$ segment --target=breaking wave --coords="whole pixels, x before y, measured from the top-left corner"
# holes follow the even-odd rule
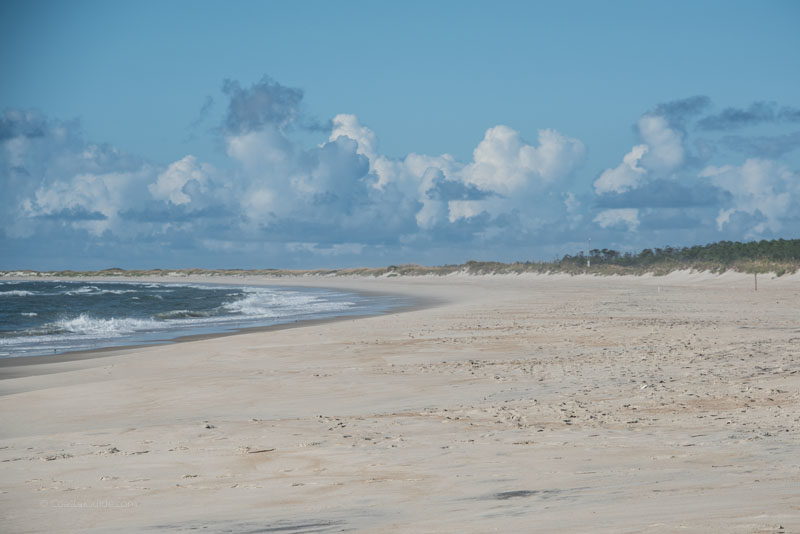
[[[115,337],[124,334],[138,331],[155,329],[160,326],[156,321],[145,319],[123,318],[112,318],[106,319],[94,317],[87,314],[82,314],[75,318],[56,322],[57,333],[61,332],[86,335],[98,337]]]
[[[0,318],[0,357],[46,354],[126,344],[158,342],[190,334],[223,332],[243,328],[340,315],[362,314],[391,307],[388,298],[380,303],[373,298],[321,289],[303,288],[175,283],[84,282],[59,280],[43,282],[17,282],[13,285],[0,282],[1,311]]]

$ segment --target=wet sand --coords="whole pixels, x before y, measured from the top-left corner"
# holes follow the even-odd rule
[[[792,532],[800,531],[800,277],[760,278],[757,293],[750,275],[674,274],[666,277],[466,276],[365,279],[330,278],[248,279],[243,282],[306,285],[394,293],[436,299],[436,305],[391,314],[103,353],[91,358],[6,367],[0,385],[0,511],[4,532],[103,531],[179,530],[285,532]]]

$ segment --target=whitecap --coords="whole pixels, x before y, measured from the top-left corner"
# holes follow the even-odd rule
[[[96,286],[85,286],[74,290],[66,291],[64,294],[72,296],[77,295],[96,294],[100,294],[101,290]]]
[[[114,337],[139,331],[156,329],[160,326],[156,321],[144,319],[126,318],[112,318],[108,319],[96,318],[86,314],[82,314],[75,318],[62,320],[55,323],[56,326],[66,332],[77,334],[87,335],[95,337]]]
[[[242,291],[246,294],[241,298],[224,304],[220,307],[231,313],[266,318],[281,317],[304,314],[339,311],[346,310],[355,304],[347,301],[332,302],[324,300],[317,296],[290,291],[274,291],[269,289],[245,287]]]

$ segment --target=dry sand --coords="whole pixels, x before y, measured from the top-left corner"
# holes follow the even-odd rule
[[[800,532],[800,277],[759,278],[759,292],[753,292],[752,276],[677,273],[666,277],[466,276],[374,279],[283,279],[271,282],[371,290],[438,298],[437,306],[401,313],[123,351],[105,357],[0,369],[0,529],[4,532],[199,530],[206,532]]]

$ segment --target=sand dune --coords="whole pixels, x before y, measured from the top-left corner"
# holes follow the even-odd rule
[[[399,313],[118,352],[90,359],[0,368],[0,510],[4,532],[190,530],[210,532],[799,532],[800,525],[800,277],[760,277],[756,293],[751,275],[674,273],[664,277],[607,277],[544,275],[357,279],[353,278],[247,279],[247,283],[314,285],[415,295],[429,300],[427,307]]]

